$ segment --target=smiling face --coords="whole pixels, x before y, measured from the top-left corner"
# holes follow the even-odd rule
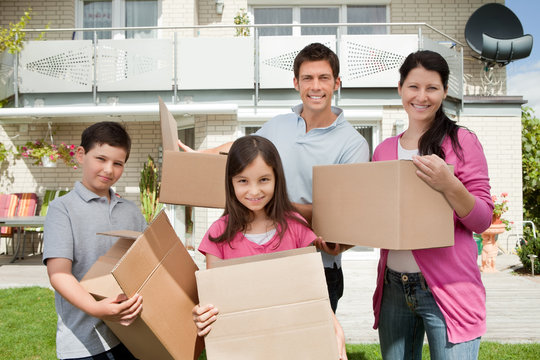
[[[273,169],[266,163],[259,154],[249,165],[245,167],[243,171],[232,177],[232,182],[234,189],[235,195],[239,202],[254,213],[255,217],[262,216],[266,216],[265,207],[273,197],[275,185],[275,177]]]
[[[97,195],[109,197],[109,188],[115,184],[121,176],[123,172],[127,154],[126,150],[119,147],[111,146],[107,144],[97,144],[85,153],[84,147],[78,147],[76,153],[76,157],[82,168],[82,184],[88,189]]]
[[[398,92],[402,99],[403,106],[408,115],[410,123],[418,126],[428,127],[434,119],[437,111],[441,106],[443,101],[446,97],[447,93],[447,89],[445,89],[440,76],[438,72],[427,70],[419,65],[410,71],[402,84],[398,83]]]
[[[298,77],[294,79],[295,90],[299,91],[303,105],[303,112],[309,115],[315,115],[327,112],[331,112],[331,104],[333,92],[339,88],[340,82],[339,77],[335,79],[329,62],[325,60],[318,61],[305,61],[300,65]]]

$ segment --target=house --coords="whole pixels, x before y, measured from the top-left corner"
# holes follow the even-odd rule
[[[164,99],[177,121],[179,138],[196,148],[211,147],[252,132],[273,116],[286,112],[300,100],[292,85],[292,61],[298,50],[310,42],[321,42],[336,50],[341,60],[343,86],[336,94],[334,103],[344,109],[347,119],[367,138],[372,150],[384,139],[406,129],[407,118],[396,90],[400,63],[408,53],[423,48],[437,51],[447,58],[452,70],[449,98],[445,103],[446,111],[459,123],[474,131],[482,141],[488,162],[493,194],[509,193],[509,220],[522,221],[521,124],[521,105],[526,102],[519,94],[506,94],[506,69],[497,67],[489,73],[466,44],[463,31],[470,15],[488,0],[143,0],[5,0],[0,3],[0,25],[15,22],[29,6],[33,9],[29,29],[46,29],[43,41],[29,41],[17,58],[2,58],[0,72],[0,94],[11,95],[9,104],[0,110],[0,139],[8,148],[45,137],[50,123],[55,141],[78,144],[81,131],[92,122],[109,119],[124,122],[133,138],[132,152],[123,177],[116,185],[116,191],[129,199],[138,201],[139,172],[148,155],[160,160],[160,133],[157,102],[158,96]],[[0,192],[36,191],[41,194],[48,188],[70,188],[80,172],[60,164],[55,168],[36,167],[26,160],[12,160],[1,164]],[[175,206],[170,209],[179,237],[199,241],[210,223],[221,214],[221,210]],[[249,36],[236,36],[233,20],[244,9],[250,16]],[[372,249],[348,252],[349,257],[374,255]],[[28,31],[28,38],[36,38],[42,31]]]

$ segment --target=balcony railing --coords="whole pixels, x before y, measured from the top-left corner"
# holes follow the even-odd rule
[[[20,54],[9,58],[5,53],[0,62],[0,97],[15,95],[15,107],[19,107],[17,94],[46,93],[92,93],[95,103],[99,92],[162,91],[171,91],[175,100],[177,91],[190,90],[251,89],[254,93],[254,106],[258,103],[259,91],[269,89],[292,88],[293,61],[298,52],[306,45],[313,42],[323,43],[336,52],[341,60],[342,90],[353,88],[394,88],[398,81],[398,68],[408,54],[419,49],[427,49],[439,52],[445,57],[451,68],[449,95],[457,99],[463,99],[463,49],[462,44],[425,23],[388,23],[323,24],[326,28],[336,26],[336,35],[304,36],[259,36],[259,28],[292,25],[268,25],[168,27],[107,28],[108,31],[143,30],[158,30],[160,39],[137,39],[105,40],[97,39],[97,33],[105,29],[38,29],[29,31],[42,32],[92,32],[95,40],[69,40],[31,41],[26,44]],[[415,27],[414,33],[378,35],[343,35],[343,30],[349,26],[371,26],[375,25]],[[251,36],[245,37],[185,37],[186,30],[197,31],[215,29],[232,32],[237,27],[250,27]],[[422,33],[426,29],[440,41],[429,38]],[[306,24],[301,26],[322,26],[319,24]]]

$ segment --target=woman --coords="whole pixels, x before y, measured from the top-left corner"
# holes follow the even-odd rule
[[[381,350],[384,359],[421,359],[423,340],[426,332],[432,359],[477,359],[480,337],[486,330],[485,293],[478,268],[476,244],[472,237],[472,232],[481,233],[490,226],[493,207],[491,199],[487,165],[481,144],[472,132],[457,125],[445,115],[442,105],[448,90],[449,67],[443,57],[433,51],[419,51],[409,55],[401,67],[398,91],[409,120],[409,127],[404,133],[386,140],[376,148],[373,161],[404,159],[412,160],[417,168],[417,175],[434,189],[442,193],[454,210],[454,246],[407,251],[381,249],[376,290],[373,298],[375,318],[374,328],[378,328]],[[446,164],[451,164],[455,167],[453,173]]]

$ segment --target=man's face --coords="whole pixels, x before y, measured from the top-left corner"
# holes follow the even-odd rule
[[[324,60],[318,61],[306,61],[302,63],[299,69],[298,78],[294,78],[294,83],[295,89],[299,91],[302,101],[304,107],[303,111],[313,114],[330,111],[331,103],[333,92],[339,88],[340,82],[339,78],[334,78],[331,67],[328,61]]]

